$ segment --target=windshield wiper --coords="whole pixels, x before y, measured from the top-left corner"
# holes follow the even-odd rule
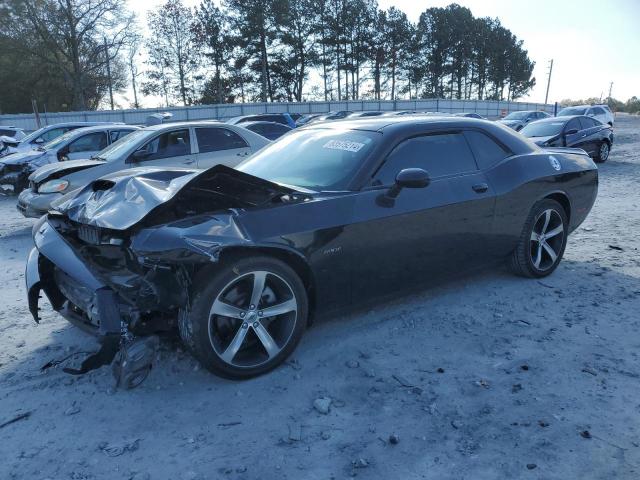
[[[103,157],[99,156],[93,156],[89,158],[91,159],[89,160],[105,161],[107,160]]]

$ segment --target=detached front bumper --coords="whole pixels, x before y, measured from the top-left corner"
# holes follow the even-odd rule
[[[90,271],[69,245],[48,221],[38,222],[34,228],[34,237],[35,247],[30,253],[27,264],[25,276],[29,309],[35,321],[39,322],[39,301],[41,290],[46,294],[53,308],[71,322],[92,333],[102,336],[120,334],[122,321],[116,294]],[[64,287],[60,280],[61,276],[65,278]],[[73,301],[83,304],[77,306]]]
[[[53,201],[61,197],[63,195],[56,193],[52,193],[44,194],[35,192],[29,188],[24,190],[19,194],[16,206],[17,209],[23,216],[31,218],[38,218],[47,213]]]

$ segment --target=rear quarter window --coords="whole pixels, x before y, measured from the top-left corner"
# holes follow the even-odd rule
[[[512,152],[489,136],[479,131],[472,130],[463,132],[466,138],[476,159],[479,169],[489,168],[505,158],[511,156]]]

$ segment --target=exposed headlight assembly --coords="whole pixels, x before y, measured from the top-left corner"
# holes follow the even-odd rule
[[[59,193],[64,192],[67,188],[70,183],[66,180],[56,179],[55,180],[51,180],[44,183],[38,187],[38,193]]]

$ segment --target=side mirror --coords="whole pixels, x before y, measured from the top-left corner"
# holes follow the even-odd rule
[[[40,145],[45,143],[44,139],[40,137],[38,138],[36,138],[33,142],[33,143],[38,144]]]
[[[572,129],[565,131],[565,135],[572,135],[578,133],[578,129],[572,128],[574,129]]]
[[[394,185],[385,193],[377,197],[377,202],[380,206],[387,207],[393,207],[395,200],[403,188],[426,188],[430,183],[430,178],[428,172],[420,168],[408,168],[400,171],[396,176]]]
[[[58,150],[57,157],[59,161],[67,161],[69,160],[68,156],[69,150],[65,148],[59,151]]]

